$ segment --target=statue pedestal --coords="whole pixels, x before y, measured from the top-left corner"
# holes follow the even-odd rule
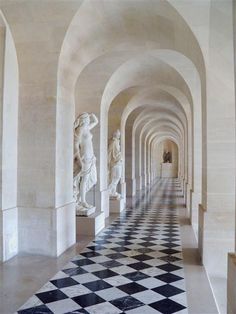
[[[76,215],[79,216],[83,216],[87,217],[95,213],[96,207],[89,208],[77,207],[76,210]]]
[[[173,178],[174,176],[174,171],[172,163],[162,163],[161,166],[161,178]]]
[[[104,212],[95,212],[95,213],[89,216],[90,217],[80,216],[76,215],[76,234],[77,238],[82,235],[93,236],[94,236],[100,232],[105,226],[105,216]]]
[[[124,198],[120,197],[122,198],[110,198],[110,213],[119,213],[123,211],[124,209]]]

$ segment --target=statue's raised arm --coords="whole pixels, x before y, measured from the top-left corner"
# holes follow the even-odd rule
[[[95,127],[98,123],[98,119],[95,114],[92,113],[88,116],[90,116],[90,123],[89,128],[90,130]]]

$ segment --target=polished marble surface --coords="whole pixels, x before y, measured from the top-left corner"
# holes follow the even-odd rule
[[[161,313],[165,314],[178,313],[188,313],[187,306],[179,226],[176,201],[181,192],[178,180],[163,179],[156,184],[153,189],[140,196],[139,201],[125,211],[107,228],[94,239],[80,254],[76,256],[29,300],[19,309],[17,313],[94,313],[98,314],[127,313]]]

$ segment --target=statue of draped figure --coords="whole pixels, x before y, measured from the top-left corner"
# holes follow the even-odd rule
[[[108,158],[109,178],[109,188],[108,186],[110,197],[113,198],[120,198],[120,194],[115,190],[117,190],[117,186],[121,178],[122,173],[123,163],[121,154],[120,141],[120,131],[118,130],[116,131],[115,131],[111,140],[109,144],[108,151]]]
[[[97,181],[96,160],[93,149],[92,134],[90,131],[92,129],[98,124],[98,119],[94,114],[90,114],[85,112],[78,116],[74,124],[74,188],[74,197],[76,201],[77,206],[77,210],[86,212],[86,209],[94,208],[94,205],[87,204],[86,197],[86,193],[95,185]]]

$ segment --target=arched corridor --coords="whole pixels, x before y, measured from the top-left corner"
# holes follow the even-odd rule
[[[41,0],[0,0],[0,201],[0,275],[3,279],[0,289],[0,314],[9,314],[18,310],[34,294],[21,313],[67,313],[84,309],[89,313],[158,313],[178,313],[207,314],[236,314],[235,219],[235,160],[236,156],[235,145],[235,25],[236,13],[234,0]],[[115,268],[123,273],[116,273],[126,280],[122,289],[105,278],[96,277],[95,272],[111,273]],[[138,303],[132,309],[118,303],[118,295],[129,303],[136,293]],[[19,295],[19,284],[13,288],[16,277],[24,288]],[[66,263],[74,269],[64,272]],[[14,296],[9,300],[6,296],[10,290]],[[142,280],[152,286],[138,285]],[[97,286],[89,283],[100,280]],[[85,278],[85,283],[74,279]],[[196,278],[201,278],[202,288]]]

